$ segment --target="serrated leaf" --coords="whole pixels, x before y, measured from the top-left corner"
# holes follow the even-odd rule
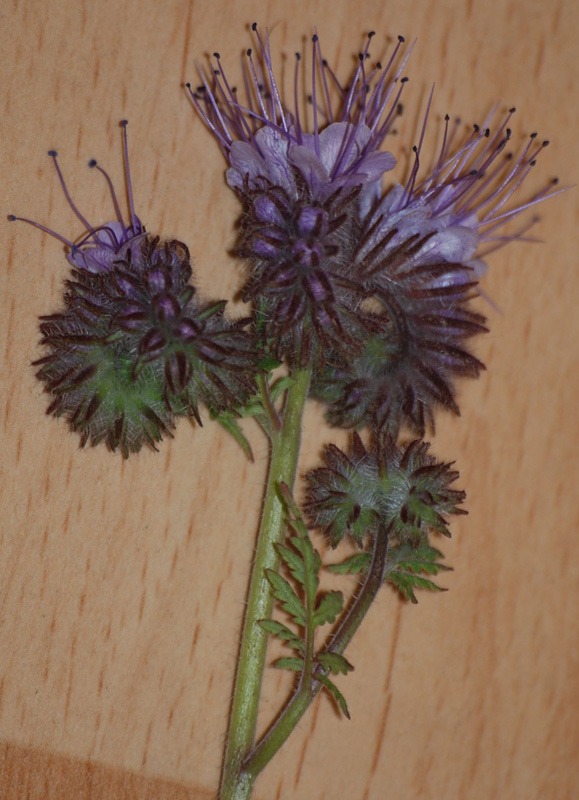
[[[355,574],[368,570],[371,563],[371,553],[358,553],[337,564],[328,565],[327,568],[331,572],[339,574]]]
[[[302,672],[304,664],[303,659],[292,657],[285,657],[276,660],[273,664],[273,667],[277,669],[288,669],[297,672]]]
[[[348,662],[345,657],[339,654],[330,652],[325,652],[316,656],[316,660],[324,667],[330,670],[331,674],[346,674],[355,668]]]
[[[250,444],[236,419],[232,416],[221,414],[214,415],[214,417],[218,422],[236,441],[250,462],[254,461],[252,449]]]
[[[414,603],[418,602],[413,589],[426,589],[432,591],[446,591],[430,580],[420,575],[423,574],[436,575],[442,571],[448,571],[452,569],[436,560],[443,557],[441,552],[429,544],[425,537],[418,546],[414,546],[410,543],[404,543],[391,548],[388,554],[385,576],[385,580],[393,584],[398,591],[407,599]]]
[[[341,592],[333,590],[323,595],[318,603],[315,611],[313,615],[313,623],[315,627],[329,623],[333,623],[342,610],[343,606],[343,596]]]
[[[306,613],[300,600],[288,582],[281,576],[272,570],[267,570],[267,577],[273,589],[274,596],[280,603],[282,608],[293,618],[296,623],[302,627],[306,627]]]
[[[273,402],[276,402],[286,390],[292,387],[295,383],[295,379],[288,376],[280,378],[273,383],[269,388],[270,396]]]
[[[289,646],[301,652],[305,652],[305,644],[299,637],[286,626],[275,620],[260,620],[259,623],[264,630],[270,634],[275,636],[281,640],[286,642]]]
[[[393,584],[398,591],[400,591],[403,596],[414,604],[419,603],[414,593],[413,589],[427,589],[433,591],[445,591],[447,590],[437,585],[432,581],[415,574],[402,571],[403,570],[396,570],[387,576],[387,581]]]
[[[303,538],[299,536],[292,537],[290,541],[299,553],[304,567],[303,575],[304,579],[302,583],[306,591],[307,596],[310,598],[312,603],[318,588],[319,583],[318,574],[321,564],[321,560],[318,553],[315,550],[307,534],[307,530],[304,525],[305,536]]]
[[[302,556],[294,550],[284,545],[278,544],[275,548],[297,582],[303,586],[305,583],[305,568]]]
[[[349,721],[351,718],[345,698],[340,691],[330,679],[325,676],[317,676],[317,680],[325,687],[334,698],[343,714]]]

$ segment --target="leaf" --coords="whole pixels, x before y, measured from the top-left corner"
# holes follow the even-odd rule
[[[274,597],[280,602],[281,606],[294,620],[299,626],[306,627],[306,613],[298,597],[287,581],[273,570],[267,570],[267,577],[273,589]]]
[[[385,576],[385,580],[391,583],[403,596],[414,604],[418,602],[413,589],[426,589],[432,591],[446,591],[444,589],[425,577],[421,577],[421,574],[437,575],[440,571],[448,571],[452,569],[436,560],[443,557],[441,552],[428,544],[428,540],[425,536],[422,542],[417,547],[407,542],[389,549]]]
[[[327,566],[328,570],[334,573],[341,574],[354,574],[368,570],[371,563],[371,553],[357,553],[340,563]]]
[[[332,674],[346,674],[355,668],[348,662],[345,657],[336,653],[326,652],[316,656],[316,661],[325,668],[329,669]]]
[[[274,403],[278,400],[285,391],[295,384],[295,379],[288,376],[280,378],[270,385],[269,390],[271,399]]]
[[[343,596],[341,592],[332,590],[323,595],[317,604],[313,617],[313,623],[315,627],[329,623],[333,623],[342,610],[343,606]]]
[[[259,623],[264,630],[270,634],[275,636],[284,641],[291,647],[301,652],[305,652],[305,644],[299,637],[286,626],[275,620],[260,620]]]
[[[304,664],[303,659],[292,657],[286,657],[277,659],[273,664],[273,667],[277,669],[288,669],[297,672],[302,672]]]
[[[340,709],[349,721],[351,718],[344,696],[330,679],[325,676],[317,676],[317,680],[326,688],[336,701]]]
[[[302,556],[294,550],[284,545],[278,544],[275,548],[295,579],[295,580],[303,586],[305,583],[305,566]]]
[[[305,539],[298,536],[293,537],[289,540],[300,554],[304,567],[304,576],[305,580],[302,583],[306,589],[310,597],[314,597],[317,591],[319,583],[318,575],[321,565],[321,560],[319,554],[315,550],[307,534],[307,529],[304,528],[305,532]]]
[[[218,421],[221,426],[232,436],[241,448],[249,461],[253,463],[254,459],[252,449],[239,424],[236,419],[232,416],[224,414],[217,414],[214,418]]]

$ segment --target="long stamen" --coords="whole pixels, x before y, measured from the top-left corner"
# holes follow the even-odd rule
[[[72,249],[75,246],[73,242],[45,226],[32,220],[11,214],[8,217],[9,221],[22,221],[47,233],[60,241]]]
[[[127,192],[128,196],[132,230],[134,234],[137,234],[139,228],[137,218],[134,209],[133,195],[130,171],[128,144],[126,128],[128,124],[128,120],[122,120],[120,124],[123,130],[123,142],[125,165],[125,172]]]
[[[124,221],[112,182],[108,174],[98,163],[95,159],[91,159],[88,163],[89,168],[96,168],[104,176],[109,188],[115,211],[119,223],[125,227]]]
[[[90,231],[92,227],[78,209],[74,203],[69,193],[57,160],[57,153],[55,150],[51,150],[47,153],[53,160],[64,194],[72,210],[85,227]]]

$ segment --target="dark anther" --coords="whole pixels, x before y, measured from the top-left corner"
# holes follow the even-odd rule
[[[90,161],[89,159],[88,166],[91,168],[95,168],[93,167],[97,166],[97,162],[95,159],[91,159]]]
[[[396,111],[398,116],[401,116],[403,113],[404,107],[402,103],[398,103]]]
[[[537,163],[536,160],[532,160],[529,165],[530,167],[534,167],[536,164]]]
[[[516,112],[516,107],[513,107],[509,109],[509,113],[513,114],[514,113]]]
[[[549,146],[550,142],[549,140],[544,140],[542,144],[542,147],[546,147]]]
[[[218,52],[214,52],[213,55],[218,61],[220,58],[220,54]]]
[[[408,77],[404,77],[401,79],[401,83],[405,83],[409,81],[409,78]]]
[[[379,60],[376,65],[376,67],[378,70],[382,70],[383,67],[381,62]]]
[[[405,41],[405,37],[398,35],[398,40],[400,43],[404,43]]]
[[[535,139],[537,136],[538,135],[537,132],[535,132],[530,135],[531,140],[532,139]]]
[[[296,52],[295,55],[297,61],[299,61],[301,60],[301,56],[300,53]]]
[[[368,34],[368,39],[370,39],[376,35],[376,32],[374,31],[370,31]]]
[[[490,130],[491,129],[487,128],[484,133],[485,138],[489,138],[490,136]]]
[[[55,150],[49,150],[48,153],[48,155],[52,157],[56,157],[57,155],[57,151]]]
[[[316,43],[318,40],[318,35],[316,34],[314,34],[312,38],[312,42]]]
[[[251,29],[254,31],[258,30],[257,29],[257,22],[254,22],[253,24],[252,22]]]
[[[8,220],[11,221],[16,221],[16,217],[14,215],[10,214],[9,216],[8,214]]]
[[[249,58],[252,54],[252,50],[250,47],[246,52],[246,53]]]
[[[450,118],[448,114],[446,114],[445,117],[445,121],[448,122],[450,121]]]
[[[128,120],[124,119],[126,120],[121,120],[120,125],[121,127],[125,128],[128,124]]]
[[[474,130],[477,134],[480,130],[480,128],[478,124],[474,124],[473,127]]]

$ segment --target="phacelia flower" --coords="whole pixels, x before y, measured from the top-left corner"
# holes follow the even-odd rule
[[[250,49],[244,77],[247,98],[244,106],[223,72],[219,53],[212,80],[200,69],[203,85],[191,94],[195,106],[215,136],[229,163],[226,182],[237,192],[243,207],[238,252],[249,261],[251,270],[244,294],[246,300],[253,300],[264,324],[265,334],[281,357],[287,358],[291,364],[322,364],[329,347],[346,355],[361,351],[367,336],[376,331],[376,321],[359,306],[364,296],[353,269],[353,250],[359,238],[360,221],[379,195],[382,176],[396,165],[393,155],[379,150],[397,115],[404,81],[400,76],[406,60],[400,61],[401,36],[387,67],[367,68],[369,38],[349,85],[344,88],[322,57],[318,36],[313,36],[311,89],[312,123],[308,129],[299,92],[301,57],[296,53],[293,109],[284,105],[272,66],[268,35],[264,41],[253,24],[260,52],[255,59]]]
[[[135,213],[130,172],[126,127],[129,122],[122,120],[126,189],[129,202],[129,220],[125,221],[111,180],[107,172],[100,167],[95,159],[89,161],[89,168],[95,168],[103,174],[109,188],[116,216],[116,220],[97,226],[92,226],[78,209],[71,197],[66,185],[55,150],[48,151],[48,155],[53,159],[54,165],[65,196],[71,208],[85,228],[85,232],[73,242],[54,231],[34,221],[24,218],[10,215],[10,219],[24,221],[48,233],[62,242],[69,248],[66,256],[73,267],[96,273],[107,271],[126,244],[132,240],[146,235],[145,228]]]
[[[453,150],[447,115],[441,152],[430,176],[418,182],[418,172],[427,114],[411,174],[405,186],[393,186],[365,217],[354,258],[356,275],[384,311],[388,321],[383,333],[369,340],[361,355],[346,360],[340,352],[327,358],[329,366],[314,388],[318,396],[329,403],[328,417],[332,423],[347,427],[371,426],[375,430],[396,437],[403,423],[423,437],[427,425],[434,427],[434,410],[440,406],[459,414],[455,393],[455,379],[464,376],[477,377],[484,366],[466,347],[466,340],[486,330],[484,316],[471,310],[469,301],[477,295],[477,282],[487,269],[482,257],[509,241],[523,240],[528,227],[506,236],[498,230],[506,223],[556,192],[556,179],[521,204],[512,204],[510,200],[535,164],[538,155],[548,144],[548,140],[538,143],[533,133],[518,156],[504,152],[512,136],[509,124],[513,108],[492,134],[490,127],[475,126],[464,144]],[[480,244],[487,244],[486,252],[480,253]]]
[[[112,451],[119,448],[125,457],[140,450],[144,442],[152,447],[172,430],[177,416],[193,416],[200,422],[198,404],[205,403],[211,411],[234,410],[255,390],[256,354],[245,320],[230,323],[224,315],[225,301],[197,303],[188,248],[176,239],[164,242],[148,234],[134,213],[128,165],[126,157],[131,224],[124,224],[112,184],[105,172],[119,220],[92,230],[77,211],[89,231],[77,245],[41,225],[31,222],[70,246],[69,259],[75,268],[66,283],[65,310],[41,319],[42,344],[48,352],[34,364],[40,367],[37,375],[53,398],[47,413],[65,417],[81,437],[81,444],[105,442]],[[67,199],[72,203],[56,160],[53,156]],[[127,157],[125,122],[122,135]]]
[[[428,453],[429,444],[419,440],[402,447],[397,446],[392,439],[385,437],[368,451],[355,433],[350,451],[346,453],[332,444],[324,450],[325,466],[315,469],[306,475],[308,491],[305,509],[311,525],[325,530],[335,548],[346,534],[352,537],[362,547],[366,535],[374,535],[380,530],[388,530],[391,544],[423,541],[425,535],[435,532],[450,536],[446,516],[467,513],[459,507],[465,500],[465,492],[450,488],[458,476],[458,472],[451,469],[452,465],[439,462]]]

